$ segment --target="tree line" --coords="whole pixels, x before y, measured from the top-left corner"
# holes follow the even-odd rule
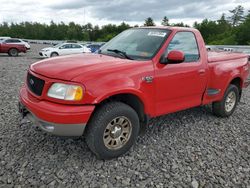
[[[100,27],[97,25],[94,26],[90,23],[83,25],[77,24],[73,22],[66,24],[64,22],[58,23],[52,22],[49,24],[43,24],[35,22],[31,22],[13,23],[9,24],[5,22],[0,25],[0,36],[6,36],[29,39],[54,40],[68,40],[91,41],[107,41],[126,29],[131,28],[131,26],[123,22],[120,25],[110,24]],[[229,10],[229,15],[223,13],[218,20],[212,20],[204,19],[201,23],[195,22],[193,27],[198,29],[202,34],[204,39],[207,44],[211,44],[240,45],[250,45],[250,9],[245,15],[244,7],[239,5],[232,10]],[[161,25],[166,26],[172,26],[191,27],[182,22],[180,23],[171,23],[166,15],[162,20]],[[145,21],[143,25],[146,26],[152,26],[156,25],[154,22],[153,18],[149,17]],[[132,27],[136,27],[140,27],[137,25]]]
[[[5,22],[0,25],[0,36],[7,36],[26,39],[52,40],[67,40],[90,41],[107,41],[114,37],[114,36],[127,29],[131,27],[124,22],[117,26],[118,25],[111,24],[105,25],[100,28],[98,25],[94,26],[90,23],[83,25],[77,24],[73,22],[66,24],[63,22],[57,24],[52,21],[51,20],[50,24],[43,24],[35,22],[31,22],[13,23],[9,24]]]

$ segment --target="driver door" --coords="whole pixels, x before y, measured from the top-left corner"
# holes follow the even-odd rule
[[[70,44],[66,44],[62,45],[59,49],[59,54],[62,55],[67,55],[72,54],[72,45]]]
[[[156,111],[157,115],[160,115],[177,111],[200,105],[203,93],[205,89],[206,84],[206,80],[205,63],[201,61],[199,49],[197,44],[195,35],[191,32],[177,32],[168,46],[165,52],[164,57],[172,50],[179,50],[183,52],[185,56],[185,60],[183,63],[175,64],[163,64],[157,63],[156,70]]]
[[[76,54],[83,53],[84,49],[83,51],[83,47],[77,44],[72,44],[72,54]]]

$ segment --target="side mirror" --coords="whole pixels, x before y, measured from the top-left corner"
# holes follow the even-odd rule
[[[171,50],[165,58],[165,60],[163,64],[178,64],[184,62],[185,58],[185,56],[183,52],[178,50],[173,50],[172,52]]]

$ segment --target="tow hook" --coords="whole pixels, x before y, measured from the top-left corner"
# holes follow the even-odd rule
[[[25,107],[19,102],[18,105],[18,110],[21,115],[21,116],[23,120],[25,116],[29,113]]]

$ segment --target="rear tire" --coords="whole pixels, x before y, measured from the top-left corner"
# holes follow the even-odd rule
[[[13,48],[11,49],[10,49],[8,53],[10,55],[8,56],[17,57],[18,55],[18,50],[14,48]]]
[[[52,52],[50,57],[55,57],[59,56],[59,54],[55,52]]]
[[[140,126],[139,122],[139,118],[135,110],[126,104],[119,102],[110,102],[100,107],[95,113],[91,119],[86,131],[86,142],[91,151],[96,154],[99,159],[109,159],[117,157],[127,152],[135,142],[137,137],[139,133]]]
[[[218,102],[214,102],[212,105],[212,108],[213,114],[219,117],[227,117],[233,114],[233,112],[234,112],[239,100],[239,90],[237,86],[233,85],[229,85],[229,86],[226,91],[222,100]]]

